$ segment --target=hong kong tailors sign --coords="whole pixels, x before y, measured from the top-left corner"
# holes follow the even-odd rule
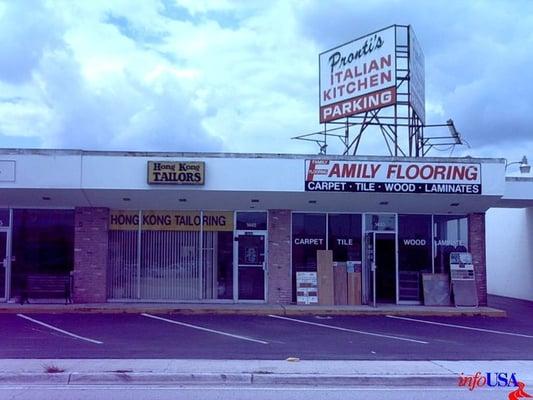
[[[360,161],[361,162],[326,160],[306,160],[305,168],[306,172],[305,191],[348,192],[420,193],[451,194],[481,194],[481,164],[458,163],[388,162]]]
[[[159,161],[148,161],[148,184],[167,184],[190,185],[203,185],[205,180],[205,163],[196,161],[181,161],[177,162]]]
[[[396,100],[396,69],[395,46],[395,27],[393,26],[321,53],[319,57],[320,122],[323,123],[395,104]]]

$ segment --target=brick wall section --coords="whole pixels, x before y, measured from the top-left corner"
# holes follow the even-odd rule
[[[109,209],[105,208],[76,208],[75,213],[75,229],[74,262],[73,281],[74,279],[73,300],[76,303],[101,303],[106,302],[106,280],[108,245],[108,231]]]
[[[292,297],[291,269],[291,210],[269,210],[268,230],[268,303],[273,304],[287,304],[291,303]]]
[[[487,306],[487,291],[486,268],[486,253],[485,230],[485,213],[475,213],[468,216],[468,231],[469,249],[472,254],[474,265],[477,291],[479,303],[480,306]]]

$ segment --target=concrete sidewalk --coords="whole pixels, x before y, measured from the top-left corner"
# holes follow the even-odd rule
[[[459,374],[472,375],[476,373],[499,372],[516,373],[519,380],[529,385],[533,385],[533,361],[514,360],[492,361],[328,361],[226,360],[130,360],[45,359],[1,359],[0,364],[0,385],[19,384],[27,385],[36,384],[77,385],[118,384],[188,385],[192,384],[211,385],[227,384],[236,385],[322,385],[379,386],[457,386]]]
[[[209,303],[118,303],[112,302],[107,303],[90,304],[38,303],[24,304],[8,303],[0,304],[0,313],[87,313],[142,313],[181,314],[227,314],[250,315],[266,315],[270,314],[291,316],[300,315],[351,315],[355,316],[368,315],[428,316],[473,316],[506,317],[506,311],[490,307],[464,307],[381,304],[376,307],[366,305],[352,306],[286,305],[257,304]]]

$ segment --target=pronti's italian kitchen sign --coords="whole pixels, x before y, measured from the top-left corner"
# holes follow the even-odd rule
[[[466,194],[481,194],[481,165],[470,163],[386,162],[361,161],[361,162],[327,160],[306,160],[305,191],[345,192],[369,192],[402,193]]]
[[[203,185],[205,180],[205,163],[196,161],[181,161],[177,162],[161,161],[148,161],[148,184],[166,184],[189,185]]]
[[[197,211],[143,211],[141,217],[138,211],[120,210],[110,211],[109,224],[109,230],[138,230],[141,222],[141,230],[162,231],[201,231],[233,231],[233,212],[229,211],[206,211],[203,214]]]
[[[396,68],[395,45],[395,26],[385,29],[360,38],[322,53],[319,56],[320,123],[323,123],[381,108],[395,104],[396,100]]]

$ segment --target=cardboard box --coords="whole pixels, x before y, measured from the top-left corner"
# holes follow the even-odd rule
[[[348,305],[347,298],[348,294],[347,279],[347,270],[345,262],[336,262],[333,267],[334,275],[334,305]]]
[[[361,305],[361,272],[347,272],[347,297],[348,297],[347,301],[349,305]]]
[[[334,289],[333,266],[332,250],[317,250],[317,267],[318,289],[318,301],[319,305],[334,305]]]

